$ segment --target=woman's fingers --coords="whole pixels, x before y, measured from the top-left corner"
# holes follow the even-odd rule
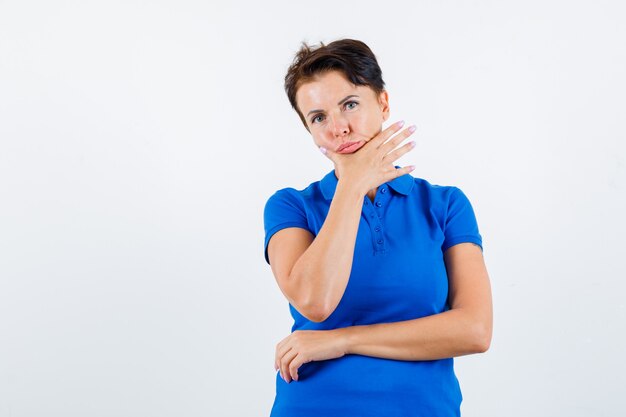
[[[390,170],[389,166],[393,167],[392,162],[399,158],[402,154],[407,152],[413,147],[405,148],[399,152],[393,151],[401,142],[414,133],[416,129],[414,125],[401,131],[405,121],[401,121],[393,124],[383,130],[360,146],[358,151],[348,154],[340,154],[331,149],[321,150],[334,163],[338,178],[345,178],[344,182],[349,183],[364,195],[369,190],[392,178],[410,171],[396,172],[395,168]]]
[[[411,141],[396,149],[390,152],[383,157],[384,160],[389,162],[392,163],[411,150],[416,146],[416,142],[415,141]]]
[[[291,361],[288,367],[289,371],[289,375],[293,380],[297,381],[298,379],[298,370],[302,363],[300,363],[302,359],[302,354],[297,354]]]
[[[385,155],[391,151],[404,140],[412,135],[416,131],[416,126],[412,125],[396,135],[390,140],[381,145],[380,149],[383,153]]]
[[[415,165],[404,166],[406,167],[396,168],[394,167],[391,169],[386,173],[384,181],[387,182],[406,174],[411,172],[415,169]]]
[[[374,147],[378,148],[380,146],[384,143],[394,134],[400,130],[404,124],[404,121],[400,121],[391,125],[372,138],[369,142],[373,142]]]
[[[297,355],[297,351],[291,348],[280,360],[281,377],[288,383],[292,380],[291,375],[289,370],[289,366],[293,359]]]
[[[280,366],[280,361],[282,357],[286,352],[289,348],[285,347],[284,347],[286,339],[284,339],[276,345],[275,352],[275,369],[279,370]]]

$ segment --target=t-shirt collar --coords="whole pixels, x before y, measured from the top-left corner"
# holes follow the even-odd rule
[[[388,185],[397,192],[404,195],[408,195],[413,187],[414,181],[412,176],[407,173],[388,182],[384,183]],[[335,174],[335,170],[334,169],[324,176],[320,182],[320,186],[322,193],[326,200],[332,200],[338,183],[338,180]],[[400,166],[395,166],[396,168],[400,168]]]

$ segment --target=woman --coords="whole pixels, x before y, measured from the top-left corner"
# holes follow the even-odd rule
[[[489,279],[482,255],[482,240],[470,201],[458,187],[435,185],[409,174],[413,167],[396,167],[393,162],[414,148],[413,141],[397,147],[414,132],[415,126],[402,129],[402,121],[382,130],[382,123],[389,118],[388,96],[377,61],[369,47],[358,40],[344,39],[313,49],[304,43],[285,76],[285,87],[289,100],[318,147],[332,162],[335,169],[304,189],[284,188],[271,195],[264,208],[265,236],[265,255],[282,293],[286,296],[294,322],[292,333],[276,346],[276,396],[270,416],[324,417],[409,416],[459,416],[462,396],[453,368],[453,357],[487,351],[492,332],[492,305]]]

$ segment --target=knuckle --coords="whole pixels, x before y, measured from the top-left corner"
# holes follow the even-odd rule
[[[381,132],[383,133],[379,135],[382,141],[386,140],[396,133],[397,130],[393,129],[388,129],[388,130]]]

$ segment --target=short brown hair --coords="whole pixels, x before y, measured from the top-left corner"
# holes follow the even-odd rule
[[[385,86],[382,76],[382,72],[375,56],[369,47],[361,41],[352,39],[340,39],[325,45],[322,41],[318,47],[312,47],[303,42],[287,72],[285,79],[284,87],[291,105],[298,114],[304,125],[308,129],[306,121],[296,103],[296,92],[301,85],[312,80],[318,75],[331,70],[337,70],[343,73],[347,80],[356,85],[369,86],[377,95],[384,91]]]

